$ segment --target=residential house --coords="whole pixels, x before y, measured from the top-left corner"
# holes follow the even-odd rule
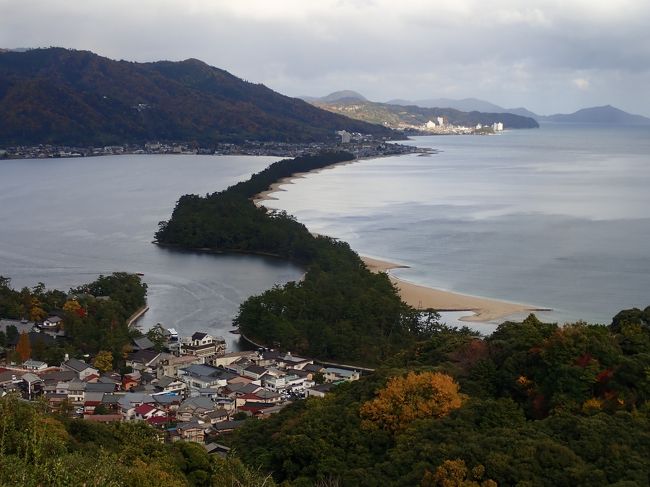
[[[205,432],[206,426],[197,421],[193,421],[187,422],[178,423],[176,427],[170,431],[171,442],[182,440],[204,444],[205,438]]]
[[[352,381],[359,380],[360,375],[358,371],[332,367],[328,367],[323,370],[324,377],[326,382]]]
[[[155,389],[155,394],[183,394],[187,388],[186,384],[182,381],[176,378],[164,376],[160,378],[153,381],[153,385]]]
[[[200,332],[195,332],[191,337],[183,338],[181,342],[181,354],[195,356],[201,359],[202,363],[212,364],[219,357],[225,353],[226,343],[222,337],[214,337],[206,333]]]
[[[61,391],[62,394],[66,388],[69,402],[76,405],[82,405],[85,400],[85,395],[86,387],[88,384],[78,379],[75,379],[67,383],[67,388],[65,387],[64,383],[60,383],[61,388],[57,387],[57,392]]]
[[[156,372],[158,377],[166,376],[173,377],[178,377],[178,369],[189,366],[189,365],[202,363],[202,360],[198,357],[192,355],[178,356],[170,355],[160,361]]]
[[[216,405],[209,398],[203,397],[194,397],[186,399],[182,402],[176,413],[176,416],[179,421],[189,421],[194,417],[198,417],[216,409]]]
[[[26,393],[29,400],[33,399],[35,395],[42,393],[42,387],[43,381],[40,377],[33,373],[29,372],[22,375],[21,379],[24,383],[26,387]]]
[[[244,369],[241,375],[248,377],[254,380],[261,379],[264,375],[268,373],[267,369],[263,367],[256,365],[250,365]]]
[[[179,369],[179,378],[183,381],[190,387],[195,389],[217,387],[223,387],[227,385],[227,380],[236,375],[223,369],[203,364],[193,364],[185,368]]]
[[[151,373],[154,373],[162,361],[168,358],[169,354],[157,352],[153,350],[140,350],[128,354],[126,361],[126,366],[139,371]]]
[[[28,370],[35,371],[40,371],[44,370],[48,368],[48,364],[44,362],[36,360],[30,360],[32,359],[28,360],[23,363],[23,367]]]
[[[146,350],[153,350],[155,346],[153,342],[146,336],[141,336],[143,337],[138,337],[133,339],[131,344],[133,351]]]
[[[167,413],[151,404],[142,404],[134,409],[135,419],[142,420],[148,420],[154,417],[167,417]]]
[[[99,377],[99,370],[86,363],[85,361],[76,359],[68,359],[60,366],[64,370],[69,370],[77,373],[77,377],[82,380],[84,380],[92,375]]]
[[[201,416],[204,421],[209,424],[214,424],[216,423],[230,420],[231,412],[225,409],[222,408],[210,411]]]
[[[305,391],[306,397],[325,397],[326,394],[330,392],[335,385],[332,383],[326,383],[322,384],[316,385],[309,388]]]

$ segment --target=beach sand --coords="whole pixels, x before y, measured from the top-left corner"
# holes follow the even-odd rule
[[[474,322],[483,322],[501,319],[511,315],[527,312],[544,311],[548,309],[521,304],[461,294],[419,285],[403,280],[391,275],[389,271],[392,269],[409,267],[377,259],[361,256],[364,263],[372,272],[386,272],[399,291],[402,300],[416,309],[433,309],[437,311],[471,311],[472,314],[460,318],[461,321]],[[296,179],[304,178],[308,174],[312,174],[341,165],[353,164],[360,159],[342,162],[331,166],[308,173],[297,173],[272,184],[268,190],[258,194],[253,199],[254,205],[262,205],[264,201],[277,199],[272,195],[279,191],[285,191],[282,186],[288,184],[293,184]]]
[[[490,321],[504,318],[510,315],[526,312],[542,311],[543,309],[527,305],[461,294],[439,289],[418,285],[390,275],[389,270],[399,268],[409,267],[372,258],[361,256],[362,260],[371,272],[386,272],[399,291],[401,298],[408,304],[417,309],[433,309],[437,311],[470,311],[474,314],[459,318],[461,321],[476,322]]]
[[[255,205],[260,206],[265,201],[278,199],[271,195],[279,191],[287,191],[280,187],[287,184],[293,184],[295,180],[303,178],[309,174],[316,174],[322,171],[334,168],[340,166],[349,165],[364,159],[364,157],[352,160],[342,162],[309,172],[296,173],[289,177],[283,178],[270,186],[269,189],[258,194],[252,200]]]

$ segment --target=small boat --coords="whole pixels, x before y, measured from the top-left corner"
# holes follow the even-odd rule
[[[135,274],[138,276],[144,276],[144,273],[138,272]]]

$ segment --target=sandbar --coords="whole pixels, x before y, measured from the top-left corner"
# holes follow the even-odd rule
[[[548,308],[544,308],[481,297],[474,296],[418,285],[391,275],[389,270],[399,268],[407,268],[408,266],[397,264],[374,258],[362,256],[360,257],[371,272],[386,272],[391,280],[398,290],[403,301],[414,308],[423,310],[430,309],[438,311],[465,311],[473,313],[460,318],[461,321],[472,322],[484,322],[502,319],[508,316],[527,312],[542,311],[548,311]],[[349,160],[309,172],[297,173],[273,183],[268,190],[260,193],[253,198],[253,202],[258,206],[269,200],[276,200],[273,194],[279,191],[285,191],[282,186],[288,184],[293,184],[295,180],[303,178],[308,174],[312,174],[338,166],[352,164],[359,161],[360,159]]]
[[[543,311],[548,309],[527,305],[457,293],[445,290],[418,285],[391,275],[389,270],[399,268],[407,268],[408,266],[393,263],[373,258],[361,256],[361,258],[371,272],[386,272],[391,280],[398,290],[403,301],[416,309],[433,309],[437,311],[471,311],[473,314],[459,318],[461,321],[474,322],[481,322],[497,320],[512,315],[526,312]]]

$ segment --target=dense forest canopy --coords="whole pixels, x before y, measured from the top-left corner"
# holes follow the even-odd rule
[[[522,323],[504,322],[492,336],[480,340],[467,331],[441,326],[434,335],[388,360],[374,375],[337,387],[331,395],[295,404],[266,421],[251,422],[231,438],[232,445],[246,463],[272,473],[276,481],[303,487],[319,481],[342,486],[442,486],[449,485],[590,486],[597,485],[644,486],[650,483],[650,329],[647,319],[650,307],[644,311],[629,310],[619,314],[610,327],[577,323],[564,326],[542,323],[532,315]],[[447,376],[433,387],[415,377]]]

